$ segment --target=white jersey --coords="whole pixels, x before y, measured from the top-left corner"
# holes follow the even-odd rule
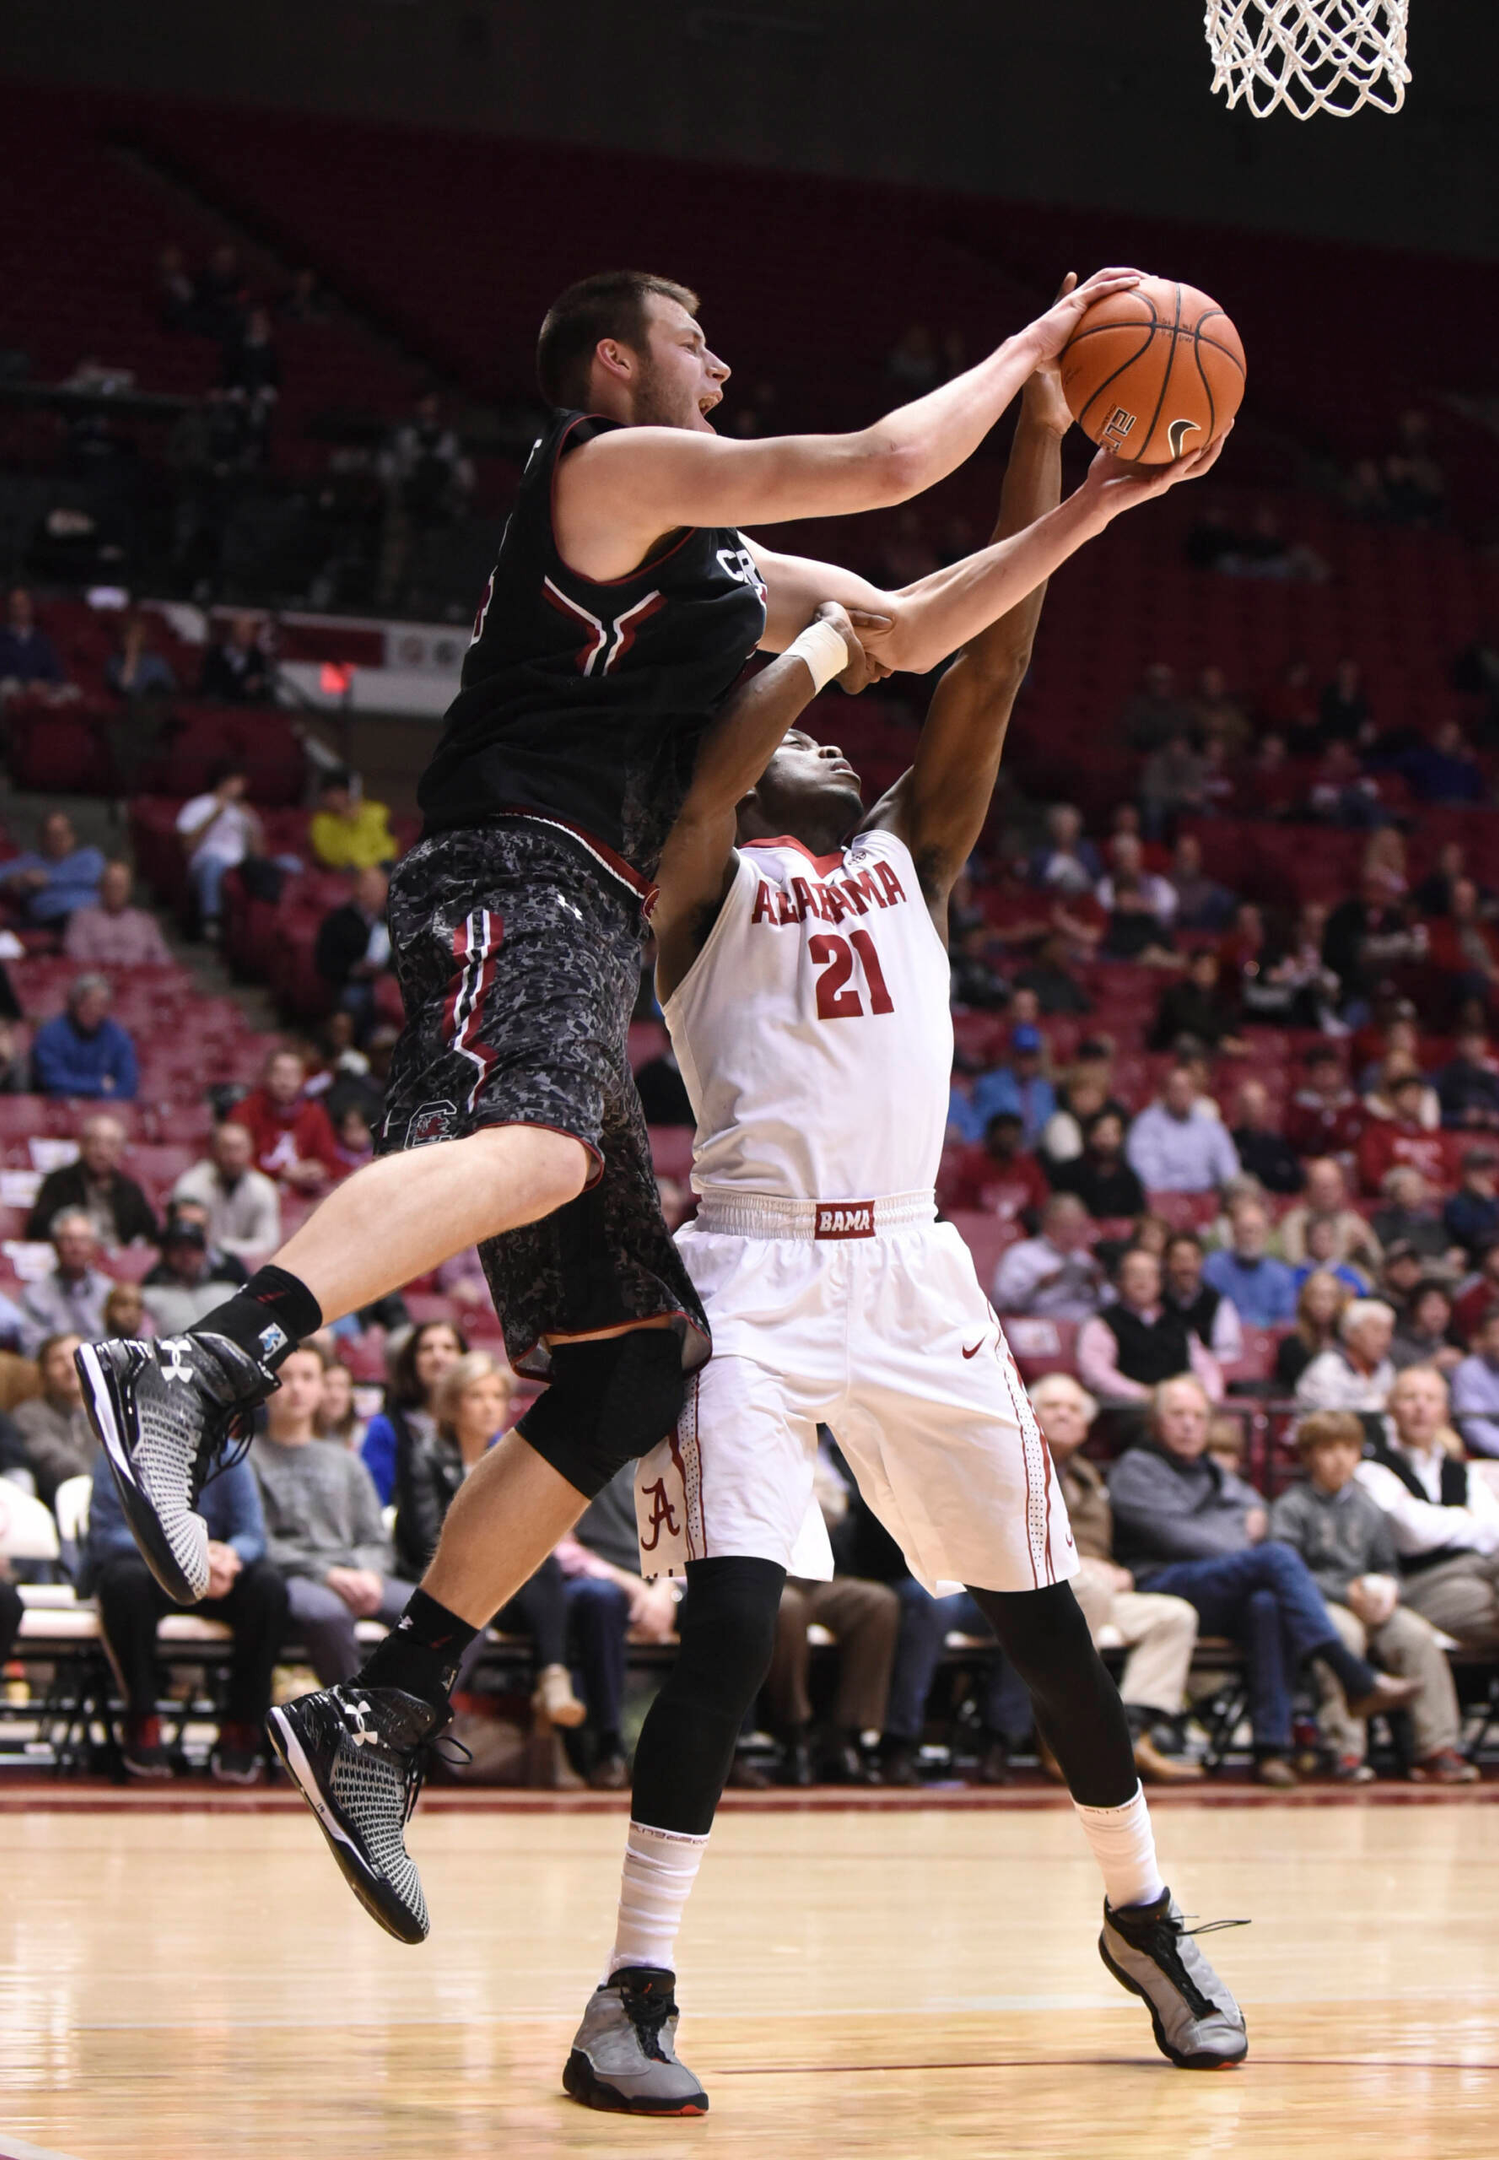
[[[702,952],[663,1010],[695,1116],[693,1187],[813,1201],[867,1201],[932,1190],[946,1128],[953,1050],[948,957],[923,899],[910,849],[889,831],[872,830],[821,858],[790,837],[744,844],[737,874]]]

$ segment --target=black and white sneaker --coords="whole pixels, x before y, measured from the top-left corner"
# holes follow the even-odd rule
[[[676,2057],[674,2044],[679,2012],[674,1997],[674,1972],[646,1966],[621,1967],[592,1994],[563,2073],[564,2090],[575,2100],[597,2110],[646,2115],[696,2116],[708,2112],[708,2096],[695,2076]]]
[[[1234,1998],[1198,1948],[1194,1936],[1246,1923],[1230,1919],[1188,1930],[1168,1888],[1155,1903],[1114,1910],[1106,1901],[1099,1950],[1104,1964],[1126,1989],[1144,2000],[1150,2012],[1157,2046],[1176,2066],[1189,2069],[1213,2069],[1240,2062],[1248,2052],[1246,2020]]]
[[[82,1345],[74,1354],[88,1419],[108,1459],[130,1530],[155,1579],[176,1605],[194,1605],[208,1593],[208,1527],[195,1508],[204,1483],[214,1470],[237,1419],[263,1401],[278,1385],[273,1374],[224,1336],[191,1334],[156,1341],[114,1340]]]
[[[285,1768],[313,1810],[338,1865],[361,1903],[389,1933],[408,1945],[422,1942],[429,1932],[429,1919],[418,1871],[405,1846],[404,1829],[415,1808],[435,1743],[448,1720],[418,1698],[393,1688],[363,1688],[356,1682],[317,1691],[270,1710],[266,1730]]]

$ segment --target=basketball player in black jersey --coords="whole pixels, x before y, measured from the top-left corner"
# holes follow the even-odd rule
[[[840,569],[774,553],[740,527],[889,506],[932,486],[974,450],[1034,368],[1056,354],[1091,301],[1133,283],[1133,272],[1103,272],[1064,298],[976,367],[856,435],[720,439],[709,421],[730,371],[706,346],[692,292],[661,278],[613,272],[571,288],[548,314],[538,346],[541,389],[557,412],[528,463],[443,738],[419,792],[427,829],[394,878],[390,925],[409,1022],[394,1064],[380,1159],[337,1189],[267,1267],[185,1337],[87,1345],[78,1353],[86,1403],[143,1554],[174,1601],[193,1602],[207,1590],[207,1531],[194,1505],[237,1420],[264,1398],[295,1341],[478,1241],[515,1364],[548,1375],[552,1385],[463,1486],[424,1584],[354,1687],[324,1691],[276,1713],[271,1734],[356,1891],[391,1933],[418,1941],[428,1920],[402,1831],[463,1650],[622,1462],[654,1445],[676,1422],[684,1371],[708,1353],[702,1310],[662,1224],[625,1044],[640,959],[640,906],[710,717],[757,646],[786,655],[749,693],[772,696],[787,677],[818,690],[839,671],[927,670],[1023,597],[1124,505],[1105,472],[1023,532],[891,595]],[[812,621],[823,602],[857,611],[860,653],[850,660],[851,627]]]

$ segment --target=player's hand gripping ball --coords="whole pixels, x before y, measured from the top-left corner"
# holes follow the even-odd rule
[[[1158,465],[1206,446],[1238,412],[1246,380],[1243,345],[1231,320],[1210,297],[1193,287],[1158,278],[1145,278],[1134,288],[1105,296],[1087,309],[1061,353],[1061,384],[1072,416],[1092,440],[1126,462]]]

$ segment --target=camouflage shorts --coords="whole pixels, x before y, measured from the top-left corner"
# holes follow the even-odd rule
[[[573,840],[539,823],[517,818],[428,837],[399,863],[391,883],[389,914],[393,956],[408,1018],[392,1062],[378,1152],[391,1153],[503,1124],[538,1125],[574,1135],[596,1156],[599,1171],[585,1193],[541,1222],[485,1240],[479,1248],[512,1363],[518,1370],[545,1375],[544,1338],[587,1334],[662,1313],[679,1317],[686,1365],[706,1356],[708,1332],[702,1308],[662,1218],[646,1128],[628,1059],[628,1027],[639,985],[643,929],[638,898]]]

